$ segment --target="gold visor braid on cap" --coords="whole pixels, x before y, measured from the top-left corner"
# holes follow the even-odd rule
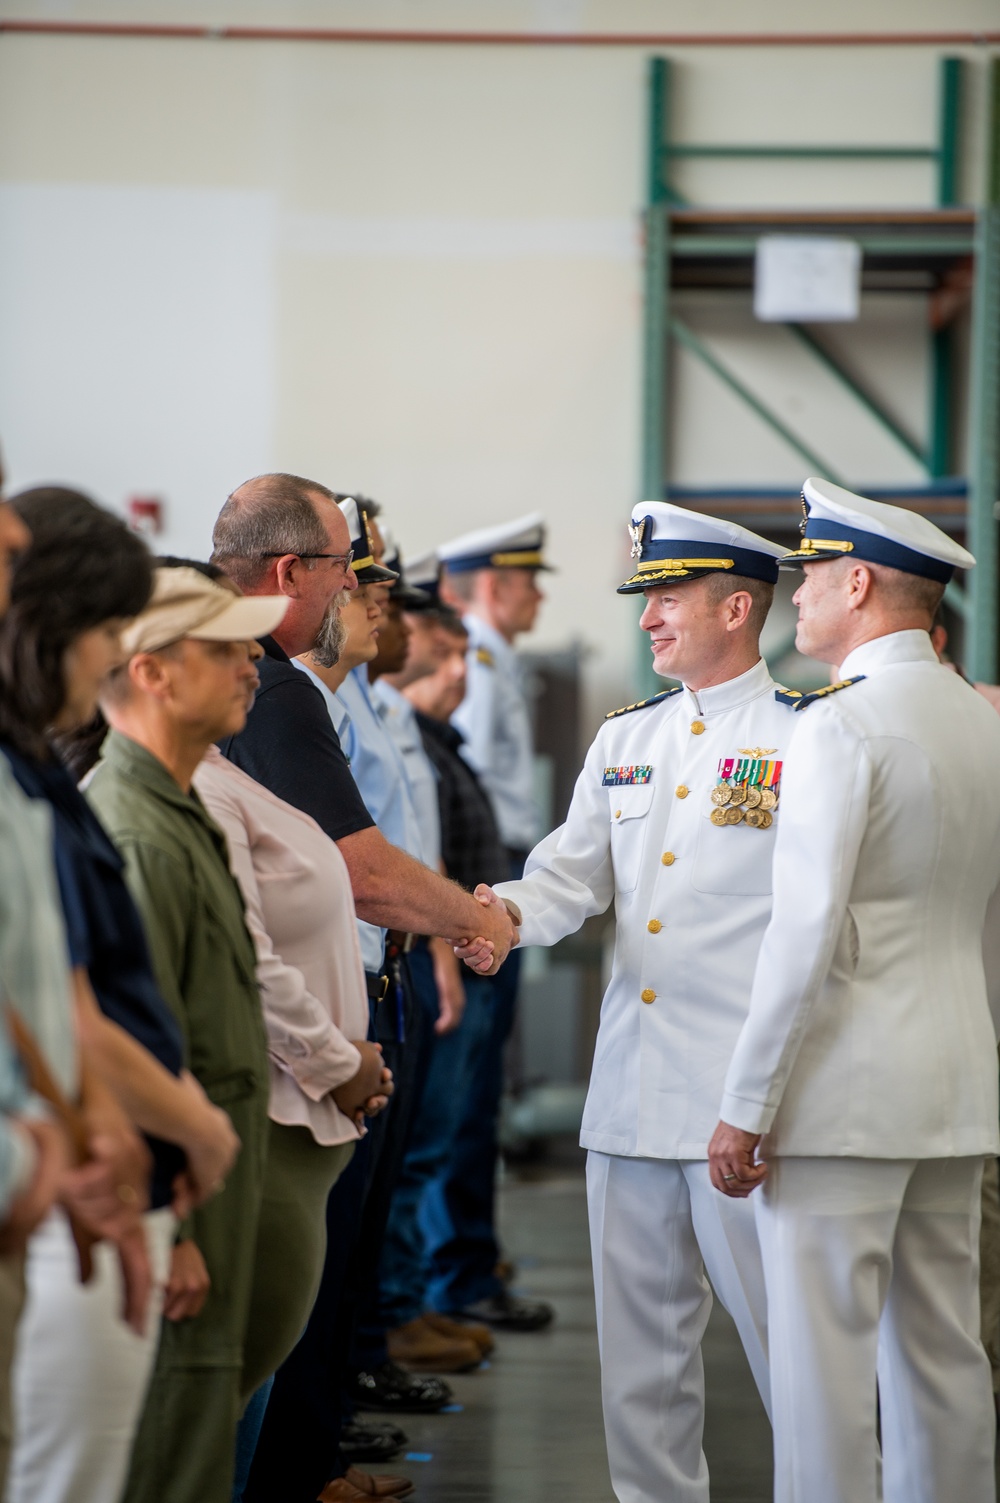
[[[542,564],[542,554],[540,550],[535,549],[490,554],[490,563],[496,567],[528,567]]]
[[[357,507],[367,549],[367,556],[360,559],[356,558],[352,560],[351,568],[356,572],[374,566],[375,562],[374,553],[374,543],[368,516],[362,506]]]
[[[801,547],[796,553],[801,554],[823,551],[845,553],[853,551],[855,546],[853,542],[845,540],[822,539],[805,537]]]
[[[730,569],[735,566],[734,560],[719,558],[686,558],[684,559],[652,559],[638,562],[637,569],[642,572],[679,573],[698,568]]]

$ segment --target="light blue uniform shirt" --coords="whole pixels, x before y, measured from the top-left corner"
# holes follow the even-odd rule
[[[425,860],[423,842],[402,759],[380,718],[371,696],[367,678],[367,664],[352,670],[336,692],[332,693],[305,665],[296,664],[308,673],[323,693],[361,795],[379,830],[387,840],[421,861]],[[386,930],[359,920],[358,925],[363,963],[366,971],[377,974],[382,970]]]
[[[401,756],[421,834],[425,863],[438,869],[441,851],[440,807],[438,789],[439,781],[436,769],[425,751],[414,708],[406,696],[380,677],[371,687],[371,696],[381,719]]]
[[[523,684],[521,665],[512,647],[499,632],[473,615],[463,617],[469,635],[467,688],[465,699],[451,718],[466,740],[460,753],[479,776],[491,802],[503,843],[508,847],[526,851],[535,845],[539,831],[539,814],[534,798],[533,748],[529,714]]]

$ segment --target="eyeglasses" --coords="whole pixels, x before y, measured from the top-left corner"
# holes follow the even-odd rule
[[[258,556],[264,558],[277,558],[292,556],[302,559],[315,559],[326,558],[334,560],[345,573],[350,567],[355,554],[353,549],[344,554],[324,553],[295,553],[291,550],[286,550],[282,552],[265,552]]]

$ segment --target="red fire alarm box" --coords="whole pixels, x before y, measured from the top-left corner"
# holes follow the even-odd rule
[[[148,536],[157,536],[163,532],[163,502],[159,497],[133,496],[128,499],[126,510],[128,525],[134,532]]]

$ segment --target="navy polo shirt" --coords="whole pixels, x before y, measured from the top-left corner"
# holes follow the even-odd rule
[[[86,800],[60,761],[44,762],[25,756],[4,743],[0,748],[7,757],[16,780],[29,797],[47,800],[53,812],[55,861],[72,965],[86,968],[96,999],[103,1013],[127,1032],[175,1076],[184,1065],[181,1030],[156,984],[141,919],[123,878],[124,861]],[[184,1153],[175,1145],[147,1137],[154,1162],[150,1201],[154,1210],[172,1203],[172,1181],[185,1165]]]
[[[260,639],[265,655],[257,664],[261,683],[243,731],[220,742],[220,751],[239,768],[278,797],[312,817],[332,840],[336,841],[375,824],[361,796],[322,695],[308,675],[297,669],[272,636]]]

